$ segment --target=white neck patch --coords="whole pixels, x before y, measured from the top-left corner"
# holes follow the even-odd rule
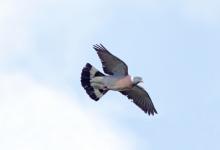
[[[134,81],[134,77],[132,75],[131,78],[132,84]]]

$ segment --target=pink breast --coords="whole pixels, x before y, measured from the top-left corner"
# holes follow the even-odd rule
[[[127,88],[131,88],[132,84],[131,77],[129,76],[127,76],[121,79],[116,82],[116,86],[121,89]]]

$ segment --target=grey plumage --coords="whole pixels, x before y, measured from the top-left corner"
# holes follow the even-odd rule
[[[96,51],[102,63],[102,65],[104,72],[109,75],[107,76],[105,75],[99,71],[94,67],[91,64],[87,63],[85,67],[83,69],[81,75],[81,83],[83,87],[91,98],[97,101],[106,93],[110,90],[118,91],[122,93],[124,95],[133,100],[134,103],[146,113],[150,114],[148,115],[153,115],[157,112],[148,93],[143,88],[138,85],[138,83],[142,82],[142,78],[140,77],[131,77],[128,73],[128,68],[126,64],[121,60],[117,57],[110,53],[104,46],[100,44],[101,45],[94,45],[94,47],[93,47]]]
[[[150,97],[148,93],[141,87],[137,85],[135,86],[131,89],[129,90],[121,91],[122,94],[127,96],[130,100],[131,98],[135,104],[139,107],[146,113],[154,115],[154,113],[157,113],[156,109],[155,109]]]
[[[98,45],[94,45],[94,47],[93,47],[97,52],[98,55],[101,60],[104,72],[110,75],[128,75],[128,68],[126,64],[121,60],[115,56],[110,53],[102,44]]]

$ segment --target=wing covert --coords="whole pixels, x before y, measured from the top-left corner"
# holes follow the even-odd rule
[[[124,76],[128,75],[128,68],[126,64],[121,60],[117,57],[112,54],[101,44],[99,45],[97,44],[92,47],[96,50],[99,57],[101,59],[102,65],[104,72],[110,75],[115,75],[115,74],[119,75],[123,75]]]
[[[143,88],[137,85],[135,86],[130,90],[122,91],[121,92],[122,94],[128,97],[128,99],[132,99],[134,103],[146,113],[148,113],[150,115],[154,115],[154,113],[158,113],[157,112],[149,95]]]

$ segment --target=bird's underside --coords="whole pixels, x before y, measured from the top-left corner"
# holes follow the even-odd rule
[[[140,108],[146,113],[150,114],[148,115],[153,115],[157,112],[152,102],[150,97],[147,92],[137,84],[142,81],[141,77],[136,77],[132,78],[128,73],[128,68],[126,64],[121,60],[115,56],[110,53],[104,46],[100,44],[101,45],[94,45],[94,49],[96,50],[98,55],[101,60],[103,69],[106,74],[109,74],[107,75],[103,74],[90,64],[88,62],[86,65],[83,69],[81,75],[81,83],[83,87],[86,91],[89,96],[94,100],[97,101],[106,93],[110,90],[117,91],[118,91],[129,98],[130,99]]]
[[[93,88],[104,89],[116,91],[122,91],[132,89],[132,82],[130,76],[120,77],[122,76],[113,76],[109,75],[111,76],[103,76],[95,77],[90,80],[91,86],[95,87]]]

